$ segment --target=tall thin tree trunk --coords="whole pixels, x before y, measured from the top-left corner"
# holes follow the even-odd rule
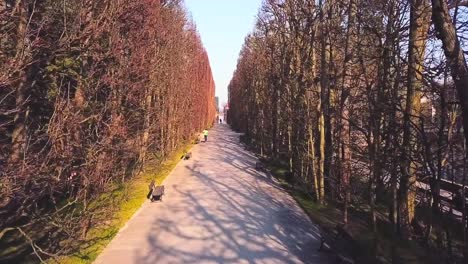
[[[324,174],[326,154],[326,142],[325,109],[327,108],[326,103],[326,95],[328,87],[329,80],[328,75],[327,50],[329,49],[325,35],[325,21],[323,9],[324,9],[323,0],[320,0],[319,5],[320,13],[319,11],[320,19],[320,43],[321,48],[320,69],[320,101],[318,105],[318,109],[319,119],[318,123],[319,137],[319,160],[318,164],[317,173],[319,189],[319,203],[323,204],[325,196],[325,186]]]
[[[308,118],[307,117],[308,122],[306,122],[308,127],[308,131],[307,132],[308,136],[308,140],[309,160],[313,177],[314,191],[317,201],[320,201],[320,195],[321,191],[319,186],[318,161],[316,155],[316,140],[314,131],[315,131],[313,124],[311,122],[313,115],[314,110],[311,107],[313,97],[310,92],[306,92],[306,102]],[[317,53],[316,52],[315,42],[317,34],[316,27],[313,31],[313,37],[310,42],[311,52],[311,59],[312,63],[311,68],[311,73],[313,79],[317,76],[316,57]],[[312,86],[315,87],[315,84]]]
[[[402,163],[401,167],[402,177],[400,184],[400,200],[401,220],[403,235],[406,239],[410,235],[411,225],[415,215],[416,181],[416,173],[418,164],[414,163],[414,154],[418,147],[415,138],[415,130],[412,125],[419,123],[418,119],[421,113],[422,82],[426,41],[430,23],[430,7],[426,0],[412,0],[410,3],[410,28],[408,70],[408,79],[404,120],[403,144]]]
[[[28,85],[28,71],[29,67],[27,61],[29,50],[27,46],[27,35],[28,7],[24,0],[19,0],[17,4],[15,12],[19,18],[16,35],[17,36],[16,51],[15,59],[19,69],[18,73],[16,74],[17,80],[15,84],[16,88],[15,99],[16,113],[14,117],[14,129],[12,135],[12,142],[11,153],[9,158],[10,162],[15,163],[19,162],[22,158],[26,147],[27,133],[27,125],[26,125],[28,113],[27,98],[29,88]]]
[[[351,154],[350,147],[351,139],[350,137],[351,133],[350,128],[349,115],[351,88],[350,84],[348,82],[348,73],[347,69],[352,58],[356,34],[355,26],[356,6],[355,0],[350,0],[348,8],[348,21],[345,48],[345,56],[343,64],[342,81],[341,87],[342,87],[341,101],[340,106],[341,104],[342,112],[340,118],[341,127],[340,128],[342,144],[341,143],[342,151],[341,172],[342,180],[341,180],[344,192],[344,204],[343,223],[347,226],[348,220],[348,205],[350,201],[350,192],[351,164]]]
[[[147,87],[145,97],[144,96],[145,101],[144,106],[145,104],[144,122],[143,133],[140,144],[139,161],[141,165],[145,162],[148,149],[150,130],[151,126],[152,100],[153,96],[152,93],[152,89],[149,87]],[[167,120],[168,123],[171,120]]]

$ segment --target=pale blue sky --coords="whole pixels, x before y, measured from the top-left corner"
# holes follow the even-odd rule
[[[232,77],[233,71],[235,70],[239,53],[245,38],[254,28],[255,18],[263,0],[185,0],[185,4],[188,10],[196,24],[204,45],[208,53],[216,85],[216,95],[220,97],[220,105],[227,101],[228,94],[227,87]]]

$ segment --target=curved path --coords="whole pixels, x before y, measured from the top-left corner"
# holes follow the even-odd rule
[[[164,183],[166,187],[166,194],[163,202],[145,203],[98,258],[94,263],[264,263],[327,263],[326,256],[318,252],[319,242],[318,230],[290,195],[276,185],[273,180],[254,170],[256,158],[239,144],[239,135],[231,131],[227,125],[217,125],[210,133],[208,142],[197,145],[192,149],[193,157],[187,161],[181,161]]]

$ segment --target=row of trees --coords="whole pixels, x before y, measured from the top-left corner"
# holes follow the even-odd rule
[[[198,132],[211,125],[215,117],[214,84],[208,58],[194,24],[188,18],[180,0],[1,0],[0,6],[0,259],[11,259],[32,249],[41,258],[57,254],[67,254],[79,237],[84,238],[89,227],[94,224],[94,215],[88,209],[90,203],[111,185],[124,182],[137,173],[149,158],[162,159],[193,137]]]
[[[377,205],[384,205],[395,234],[408,240],[415,232],[417,202],[424,200],[417,197],[419,181],[429,183],[431,195],[425,206],[432,209],[430,218],[424,219],[427,227],[424,235],[428,241],[432,236],[433,224],[442,213],[440,197],[440,179],[447,179],[465,185],[465,148],[463,132],[468,139],[468,92],[467,69],[463,48],[467,27],[466,1],[424,0],[384,1],[340,0],[266,0],[259,12],[255,30],[246,38],[235,73],[229,87],[229,121],[235,129],[245,132],[252,145],[263,155],[287,163],[290,179],[312,192],[319,203],[337,200],[343,209],[343,223],[348,224],[348,208],[360,202],[368,204],[371,229],[377,232]],[[464,241],[466,246],[466,226],[462,224]]]

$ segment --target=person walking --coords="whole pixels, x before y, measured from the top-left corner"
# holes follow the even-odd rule
[[[207,142],[208,136],[208,131],[206,128],[203,132],[205,142]]]

